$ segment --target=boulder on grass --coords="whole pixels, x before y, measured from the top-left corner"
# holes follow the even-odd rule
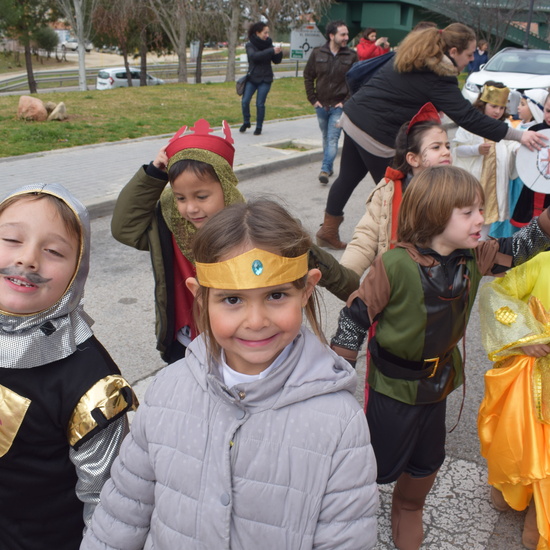
[[[43,103],[49,115],[54,109],[55,109],[57,104],[56,103],[51,101],[48,101]]]
[[[19,101],[17,114],[20,119],[38,121],[46,121],[48,116],[47,111],[42,101],[36,98],[29,96],[21,96]]]
[[[55,120],[60,121],[64,120],[68,118],[65,105],[64,102],[60,102],[49,115],[47,119],[49,121],[53,121]]]

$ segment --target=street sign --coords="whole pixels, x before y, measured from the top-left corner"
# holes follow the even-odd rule
[[[307,60],[313,48],[323,45],[327,40],[319,30],[316,25],[312,23],[308,23],[297,29],[291,30],[290,43],[290,59],[298,59]]]

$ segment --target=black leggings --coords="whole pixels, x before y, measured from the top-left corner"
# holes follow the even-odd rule
[[[340,165],[340,170],[339,175],[332,185],[327,198],[326,213],[335,216],[342,216],[344,208],[354,190],[364,177],[370,172],[376,184],[382,179],[388,166],[390,165],[392,158],[383,158],[373,155],[355,143],[356,142],[344,132],[344,140]]]

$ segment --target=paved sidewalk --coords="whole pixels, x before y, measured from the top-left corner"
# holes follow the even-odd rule
[[[157,152],[173,134],[57,150],[14,157],[0,158],[1,196],[5,195],[25,184],[44,183],[61,183],[89,208],[92,218],[110,213],[120,191],[142,164],[146,164],[153,160]],[[231,127],[236,151],[234,169],[240,181],[279,169],[322,159],[322,149],[321,136],[316,117],[310,116],[264,123],[262,136],[253,136],[254,126],[243,134],[239,133],[239,126]],[[192,126],[193,121],[179,121],[174,123],[174,132],[186,122]],[[222,135],[218,127],[215,134]],[[290,143],[295,148],[287,148]]]

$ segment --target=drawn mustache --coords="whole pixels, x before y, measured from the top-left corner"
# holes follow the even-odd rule
[[[14,267],[7,267],[5,268],[0,268],[0,274],[10,277],[20,277],[25,279],[31,283],[36,284],[41,284],[46,283],[52,280],[51,278],[43,278],[40,274],[33,272],[24,273]]]

